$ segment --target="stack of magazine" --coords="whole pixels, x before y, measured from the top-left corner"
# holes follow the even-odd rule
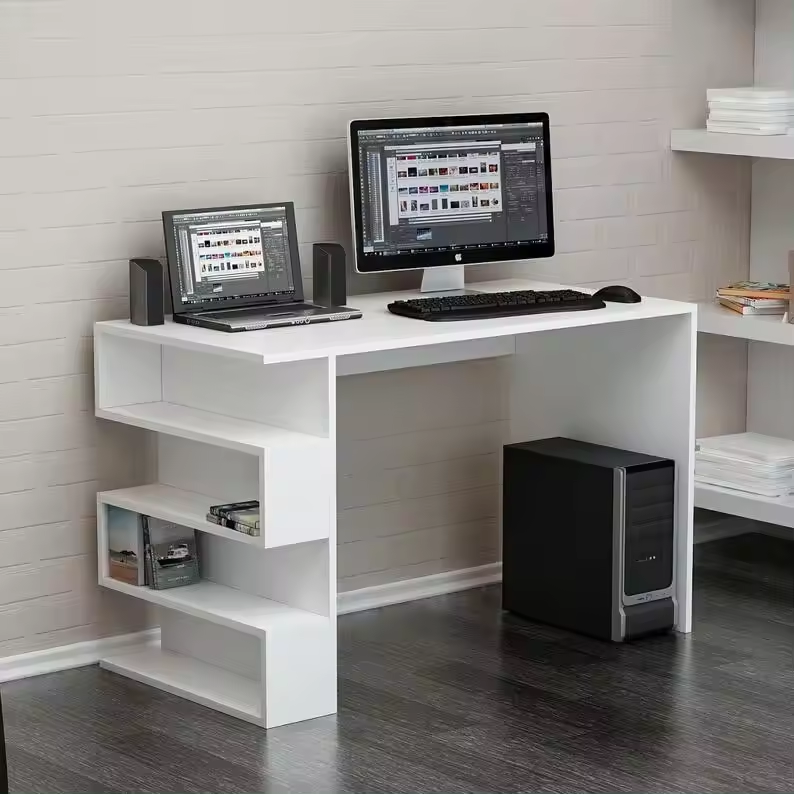
[[[196,539],[194,531],[173,523],[119,508],[108,507],[108,574],[111,578],[133,585],[146,585],[154,589],[165,589],[197,583],[200,579]]]
[[[146,584],[155,589],[167,589],[196,583],[200,580],[195,532],[173,523],[145,516],[141,516],[146,568]]]
[[[259,501],[251,500],[211,506],[206,518],[209,522],[255,537],[260,536],[260,508]]]
[[[717,300],[722,306],[745,316],[770,315],[784,315],[789,309],[790,290],[789,285],[775,283],[746,281],[734,283],[717,291]]]

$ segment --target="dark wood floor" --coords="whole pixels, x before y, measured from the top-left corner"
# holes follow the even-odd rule
[[[266,732],[93,667],[3,685],[12,791],[21,792],[611,792],[794,792],[794,544],[755,535],[713,542],[696,548],[696,631],[691,637],[667,636],[618,647],[527,623],[500,613],[498,588],[489,588],[341,618],[339,715]]]

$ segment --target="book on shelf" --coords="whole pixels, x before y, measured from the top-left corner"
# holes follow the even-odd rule
[[[114,506],[107,506],[108,577],[132,585],[140,586],[145,584],[144,549],[141,514]]]
[[[750,305],[722,297],[718,299],[718,303],[724,307],[744,316],[766,316],[773,315],[782,316],[787,310],[788,306],[787,302],[767,301],[760,302],[754,301],[755,305]],[[766,303],[771,305],[762,305]]]
[[[794,251],[790,251],[788,256],[789,272],[790,283],[794,281]],[[794,324],[794,299],[790,298],[788,312],[788,322]],[[794,136],[794,128],[788,132]]]
[[[783,300],[788,301],[790,298],[790,288],[788,284],[784,284],[768,282],[746,281],[733,283],[717,290],[718,297],[735,297],[769,299]]]
[[[146,571],[146,584],[153,589],[166,589],[193,584],[200,580],[196,539],[194,531],[170,522],[148,516],[142,515],[143,538],[145,549]]]
[[[723,296],[717,295],[717,300],[726,300],[739,305],[757,308],[762,308],[774,306],[787,308],[789,300],[780,299],[760,298],[750,298],[735,296]]]
[[[260,536],[260,506],[257,500],[245,501],[211,506],[207,516],[207,520],[218,525],[253,536]]]
[[[209,522],[250,536],[256,537],[260,537],[260,531],[258,527],[254,527],[226,518],[211,514],[207,514],[207,519]]]

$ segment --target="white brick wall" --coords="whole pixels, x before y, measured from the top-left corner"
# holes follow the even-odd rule
[[[249,0],[127,0],[0,0],[0,409],[0,656],[130,629],[141,623],[134,606],[94,587],[93,493],[99,487],[135,483],[141,456],[140,434],[93,421],[90,391],[90,334],[92,321],[126,315],[126,260],[133,255],[163,255],[159,212],[175,207],[290,199],[296,202],[304,265],[311,242],[331,238],[349,245],[349,213],[346,192],[344,125],[350,117],[541,109],[551,113],[560,254],[552,261],[479,270],[478,275],[519,272],[571,283],[626,282],[648,293],[701,298],[727,275],[744,275],[747,262],[747,166],[720,158],[672,158],[666,144],[670,127],[701,122],[706,84],[746,83],[752,74],[753,0],[496,0],[486,6],[473,0],[379,2],[302,0],[281,4]],[[496,464],[504,415],[496,362],[475,362],[424,372],[385,373],[351,378],[340,386],[340,573],[344,589],[495,560]],[[417,278],[356,278],[356,289],[372,289]],[[382,430],[374,438],[361,435],[374,421]]]

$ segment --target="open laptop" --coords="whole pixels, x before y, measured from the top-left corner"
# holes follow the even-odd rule
[[[162,213],[173,304],[173,318],[176,322],[229,332],[235,332],[361,318],[361,311],[347,307],[325,307],[305,302],[298,252],[294,207],[291,201],[271,204],[172,211]]]

